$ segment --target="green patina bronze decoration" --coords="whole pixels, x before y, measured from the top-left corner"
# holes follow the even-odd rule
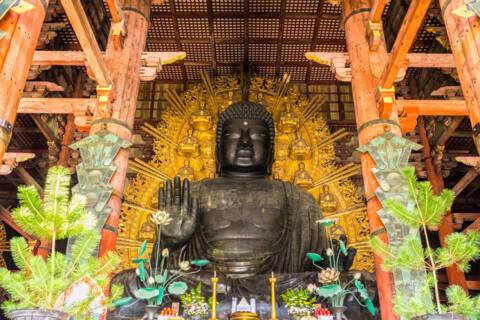
[[[80,151],[82,162],[77,167],[78,184],[73,187],[72,191],[86,197],[86,209],[97,218],[97,229],[100,233],[112,209],[106,204],[113,192],[113,188],[109,183],[113,175],[117,168],[113,161],[120,149],[130,147],[131,143],[105,130],[102,130],[77,142],[69,146],[73,149]]]
[[[386,132],[357,149],[362,153],[367,152],[371,155],[377,165],[372,170],[380,186],[374,191],[384,208],[378,211],[378,213],[387,231],[389,242],[392,248],[397,248],[402,244],[404,239],[407,235],[418,234],[418,230],[409,227],[397,220],[385,207],[385,202],[389,199],[397,200],[407,208],[412,208],[414,205],[413,199],[409,198],[406,182],[401,172],[402,169],[409,166],[408,161],[412,150],[418,151],[423,146],[390,132]],[[425,285],[426,277],[426,272],[394,271],[394,281],[396,290],[402,290],[405,292],[416,292]]]

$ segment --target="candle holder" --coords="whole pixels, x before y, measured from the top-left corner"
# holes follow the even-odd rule
[[[216,292],[218,280],[216,273],[216,271],[215,269],[213,278],[211,278],[212,288],[212,307],[211,318],[208,320],[217,320],[216,315],[217,297],[217,292]]]
[[[275,278],[273,271],[269,280],[271,287],[271,320],[276,320],[276,306],[275,289],[275,285],[277,281],[277,278]]]

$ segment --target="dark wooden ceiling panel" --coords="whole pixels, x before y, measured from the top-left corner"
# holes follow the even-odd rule
[[[214,13],[240,13],[244,12],[245,6],[245,1],[243,0],[212,0],[212,8]]]
[[[324,40],[341,40],[345,39],[345,33],[343,29],[341,28],[340,23],[341,19],[321,19],[319,22],[319,27],[317,37],[317,39]]]
[[[285,11],[288,13],[306,13],[313,14],[317,13],[318,8],[320,1],[321,0],[287,0],[286,2],[286,6]]]
[[[213,18],[213,32],[214,37],[219,39],[230,38],[243,38],[245,35],[245,18]]]
[[[164,65],[166,66],[162,66],[162,69],[158,76],[158,79],[163,80],[177,79],[181,79],[183,78],[182,67],[181,65]]]
[[[316,19],[310,18],[285,18],[284,22],[283,37],[285,39],[307,39],[311,40],[314,35],[315,25]]]
[[[306,80],[310,83],[313,82],[317,82],[334,81],[335,79],[334,74],[331,72],[330,67],[326,66],[313,66],[315,67],[311,67],[310,78]]]
[[[222,63],[227,63],[240,64],[244,59],[244,43],[231,43],[229,44],[219,44],[215,45],[216,57],[217,62]]]
[[[161,17],[163,18],[153,19],[151,22],[148,32],[147,37],[154,38],[175,38],[175,31],[173,23],[173,19],[170,17]]]
[[[177,20],[180,38],[197,39],[203,38],[208,40],[210,37],[209,23],[208,18],[178,18]]]
[[[248,34],[249,38],[261,38],[278,39],[279,35],[280,18],[248,18]]]
[[[281,55],[281,59],[282,63],[287,62],[305,62],[305,55],[304,57],[305,52],[309,51],[310,49],[310,45],[308,44],[285,44],[282,46]]]
[[[200,12],[204,12],[206,13],[208,11],[207,6],[207,0],[174,0],[176,12],[180,13],[183,12],[194,12],[198,13]]]
[[[188,43],[184,42],[186,43],[182,43],[182,48],[187,54],[186,61],[202,62],[210,62],[213,60],[212,51],[212,43]]]
[[[277,50],[278,44],[253,43],[248,44],[248,60],[254,63],[270,62],[275,62],[276,60]]]
[[[333,5],[326,1],[323,1],[323,5],[322,6],[321,11],[323,15],[336,15],[338,16],[342,14],[343,6],[341,5]]]
[[[249,3],[249,8],[250,12],[272,13],[278,13],[280,12],[282,0],[250,0]]]
[[[305,82],[306,80],[307,73],[308,67],[296,66],[286,66],[284,67],[280,67],[279,72],[280,70],[280,74],[288,73],[292,76],[292,80],[294,81],[298,81]]]

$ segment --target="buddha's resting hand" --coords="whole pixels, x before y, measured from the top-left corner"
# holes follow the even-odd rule
[[[162,226],[162,237],[169,245],[180,245],[191,237],[196,227],[196,222],[198,203],[197,199],[192,199],[190,195],[190,184],[187,178],[183,180],[183,186],[182,188],[180,178],[176,176],[173,183],[173,190],[172,187],[172,181],[168,180],[164,188],[159,189],[158,200],[158,209],[168,212],[172,220],[168,225]]]

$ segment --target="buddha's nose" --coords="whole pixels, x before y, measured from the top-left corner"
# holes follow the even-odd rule
[[[248,128],[247,130],[242,130],[241,133],[240,141],[240,145],[244,147],[248,147],[251,148],[252,146],[252,142],[250,136]]]

